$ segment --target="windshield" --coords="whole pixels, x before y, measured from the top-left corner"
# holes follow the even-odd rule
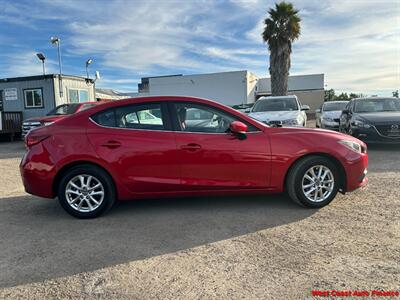
[[[261,99],[256,102],[251,112],[279,111],[293,111],[298,110],[298,106],[297,102],[295,98],[275,98],[271,99]]]
[[[348,102],[336,102],[334,103],[325,103],[323,106],[323,111],[340,111],[344,110]]]
[[[56,115],[67,115],[75,113],[78,109],[80,105],[81,104],[64,104],[59,106],[58,106],[52,110],[47,114],[47,116]]]
[[[83,104],[80,109],[79,111],[83,111],[92,107],[96,105],[94,104]]]
[[[355,105],[354,110],[357,113],[363,113],[384,112],[400,112],[400,99],[393,99],[390,98],[386,99],[369,99],[359,100],[355,101]]]

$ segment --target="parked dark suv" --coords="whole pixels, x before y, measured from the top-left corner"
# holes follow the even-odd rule
[[[400,143],[400,98],[382,98],[374,97],[372,98],[360,98],[351,100],[347,105],[340,118],[340,131],[351,135],[368,143]]]

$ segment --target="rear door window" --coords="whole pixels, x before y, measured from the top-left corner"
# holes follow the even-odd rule
[[[149,104],[137,104],[118,107],[98,113],[92,117],[93,121],[103,126],[120,128],[154,130],[166,130],[167,128],[161,103],[151,103]]]

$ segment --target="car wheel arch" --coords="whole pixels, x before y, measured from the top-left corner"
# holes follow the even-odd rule
[[[286,188],[286,184],[288,175],[290,171],[295,165],[297,162],[311,156],[317,156],[326,158],[330,160],[337,166],[338,166],[338,171],[340,174],[339,188],[339,192],[344,193],[345,193],[347,186],[346,188],[347,182],[347,175],[342,163],[334,156],[327,153],[321,152],[314,152],[312,153],[308,153],[299,157],[292,161],[290,165],[287,169],[285,174],[283,184],[285,190]]]
[[[52,191],[54,198],[57,194],[58,189],[58,185],[60,184],[62,178],[67,172],[73,168],[80,166],[94,166],[101,169],[108,174],[114,187],[114,190],[116,194],[117,197],[118,195],[118,191],[116,182],[111,173],[101,165],[91,161],[87,161],[81,160],[83,161],[74,161],[67,164],[61,167],[58,171],[53,181],[52,187]]]

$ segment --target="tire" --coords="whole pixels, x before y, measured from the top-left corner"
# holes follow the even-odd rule
[[[62,207],[71,215],[78,218],[94,218],[99,216],[107,211],[112,207],[116,200],[116,195],[113,181],[106,171],[99,167],[91,165],[81,165],[72,168],[65,173],[59,184],[58,191],[58,199]],[[83,177],[83,186],[81,180]]]
[[[331,160],[321,156],[308,156],[296,162],[291,168],[288,173],[286,183],[286,190],[290,198],[295,202],[303,206],[311,208],[320,208],[330,203],[335,197],[339,189],[339,173],[337,168]],[[312,167],[315,174],[318,175],[319,168],[325,172],[325,170],[329,170],[326,175],[323,182],[318,180],[314,183],[306,178],[305,175],[309,175]],[[321,188],[321,193],[312,192],[307,195],[305,194],[314,188],[317,186],[316,191]],[[311,185],[311,187],[307,187],[304,192],[303,184],[305,186]],[[322,184],[326,187],[323,188],[318,184]],[[320,199],[316,200],[315,193]],[[327,182],[333,179],[333,182]],[[309,200],[310,197],[314,199]]]

